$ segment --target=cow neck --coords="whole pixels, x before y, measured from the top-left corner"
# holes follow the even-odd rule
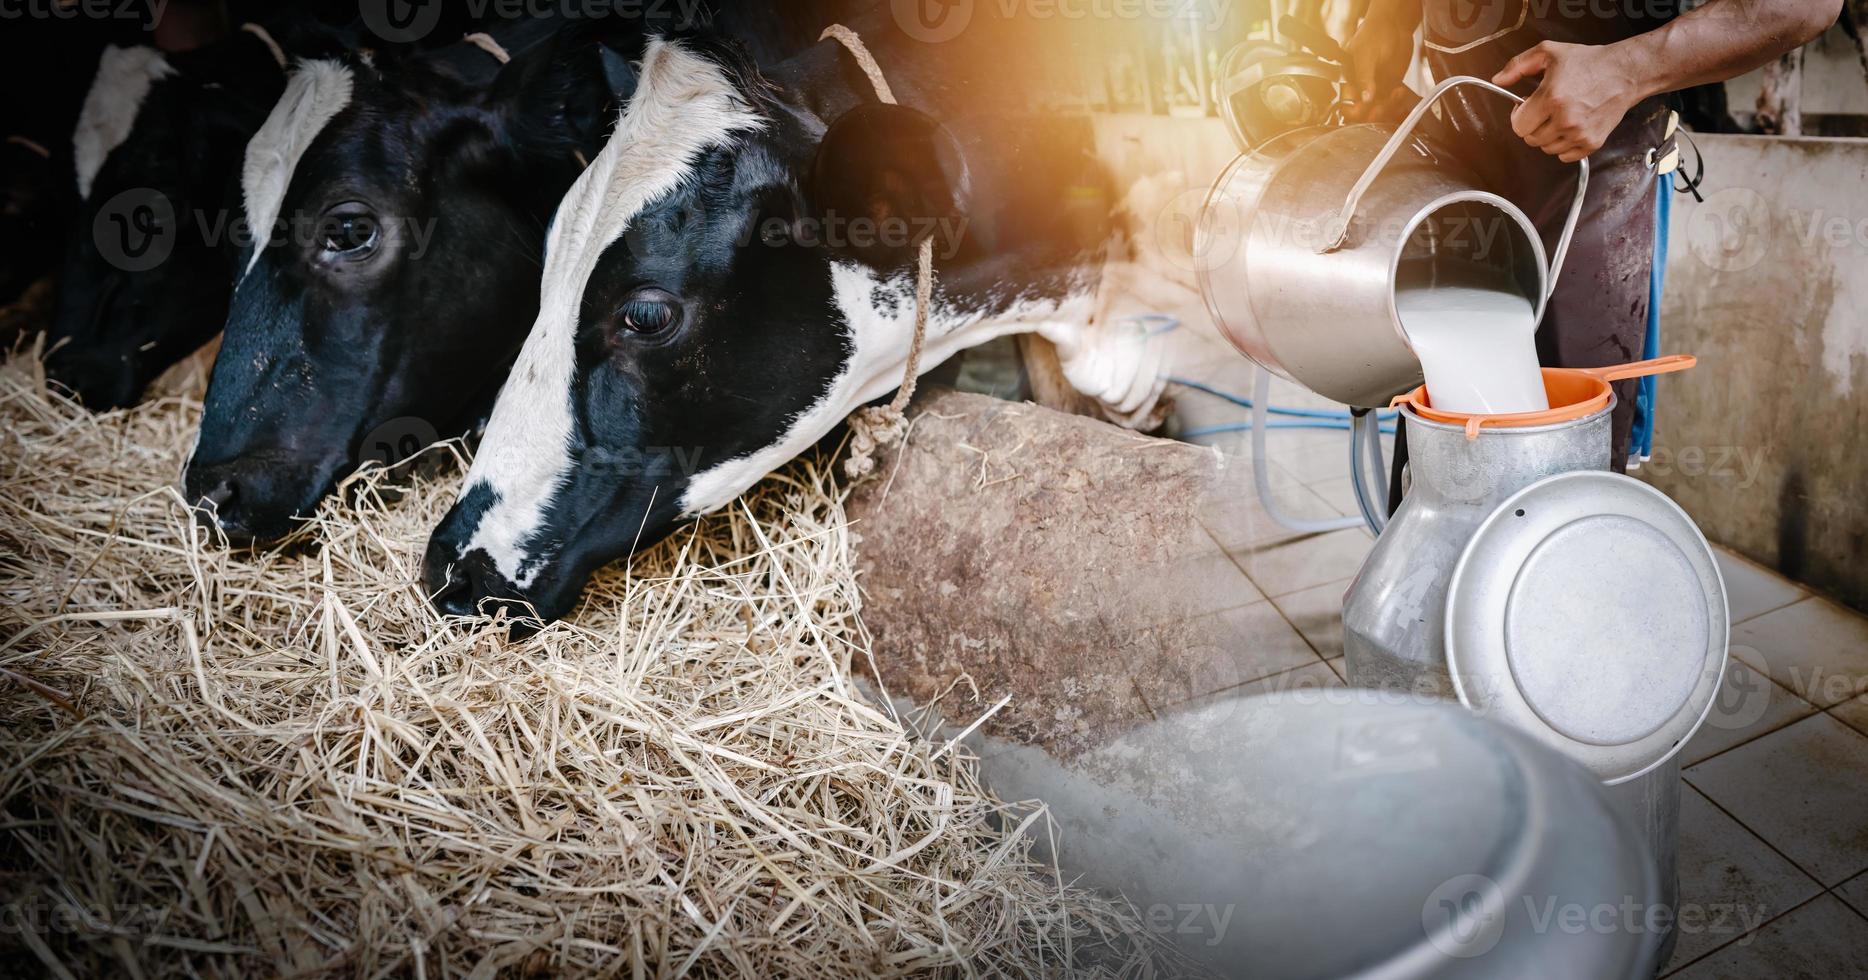
[[[885,406],[860,409],[847,420],[852,430],[851,453],[845,464],[846,474],[856,480],[874,472],[874,449],[897,442],[906,432],[905,410],[915,391],[932,297],[933,274],[932,265],[933,235],[922,240],[918,252],[914,328],[904,371],[904,378],[893,399]],[[820,40],[835,40],[850,53],[874,89],[876,97],[881,103],[894,105],[898,102],[882,70],[859,36],[844,25],[834,24],[824,30]]]

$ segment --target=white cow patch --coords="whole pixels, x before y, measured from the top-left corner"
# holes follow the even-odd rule
[[[464,550],[483,549],[503,576],[523,589],[538,572],[526,566],[522,543],[538,526],[551,499],[570,471],[569,449],[573,420],[570,400],[575,364],[574,337],[582,295],[604,249],[621,237],[636,214],[680,185],[704,151],[730,144],[736,134],[765,125],[718,66],[685,50],[678,42],[651,41],[643,58],[638,87],[608,143],[562,199],[548,237],[539,316],[495,405],[479,452],[464,487],[484,486],[498,495]]]
[[[283,95],[248,145],[242,175],[242,187],[248,226],[256,237],[256,245],[244,271],[249,273],[264,249],[264,244],[280,214],[294,170],[307,149],[328,123],[351,102],[355,81],[349,68],[334,60],[302,61],[288,79]]]
[[[130,134],[143,103],[155,82],[175,73],[163,54],[153,47],[111,47],[103,51],[96,76],[84,102],[73,139],[74,157],[77,185],[81,198],[89,199],[97,175],[112,151],[123,144]]]

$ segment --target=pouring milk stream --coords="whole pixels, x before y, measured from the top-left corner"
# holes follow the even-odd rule
[[[1403,329],[1422,366],[1428,394],[1435,409],[1472,414],[1501,414],[1544,411],[1549,408],[1534,340],[1538,322],[1532,299],[1520,294],[1487,286],[1446,283],[1397,288],[1394,304]]]

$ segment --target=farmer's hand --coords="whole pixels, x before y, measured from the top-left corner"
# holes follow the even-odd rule
[[[1351,103],[1344,106],[1344,117],[1351,122],[1398,121],[1419,98],[1401,82],[1413,56],[1413,26],[1397,17],[1385,16],[1372,8],[1344,48],[1349,57],[1346,96]]]
[[[1625,48],[1618,45],[1588,45],[1544,41],[1515,57],[1491,81],[1507,87],[1525,78],[1542,76],[1536,91],[1510,114],[1514,131],[1527,143],[1570,164],[1598,150],[1625,115],[1644,95],[1637,69]]]

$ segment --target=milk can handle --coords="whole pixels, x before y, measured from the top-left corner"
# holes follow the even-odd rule
[[[1365,193],[1382,170],[1412,136],[1419,121],[1443,94],[1456,87],[1467,85],[1476,86],[1498,94],[1518,104],[1525,100],[1509,90],[1480,78],[1469,76],[1453,76],[1442,81],[1413,109],[1352,187],[1341,211],[1341,228],[1335,240],[1319,251],[1326,253],[1341,249],[1347,241],[1350,225]],[[1549,267],[1546,297],[1553,294],[1583,207],[1590,169],[1588,159],[1578,160],[1579,171],[1576,193]]]

